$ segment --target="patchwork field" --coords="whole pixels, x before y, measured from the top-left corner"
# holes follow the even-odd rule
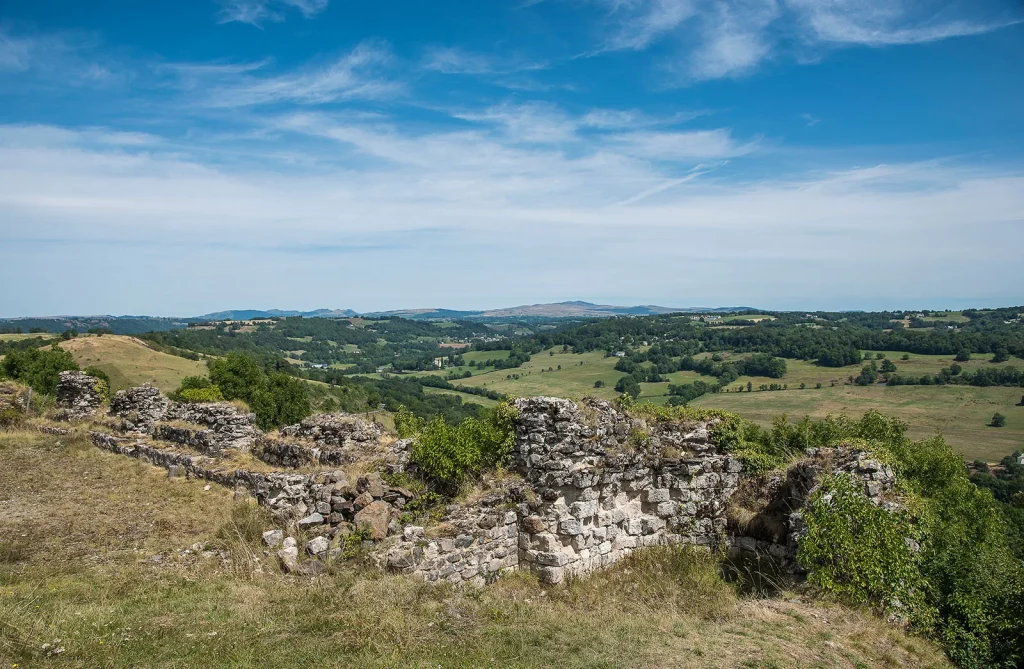
[[[1017,407],[1024,389],[999,387],[939,386],[862,387],[845,384],[850,376],[856,376],[865,363],[839,368],[820,367],[809,361],[787,360],[787,374],[781,380],[764,377],[742,377],[728,387],[734,390],[750,381],[755,389],[761,384],[786,383],[789,390],[746,393],[731,392],[701,397],[693,404],[726,409],[760,424],[769,425],[773,417],[784,412],[796,419],[806,414],[816,418],[841,413],[859,415],[872,408],[906,419],[915,438],[927,437],[941,429],[947,440],[967,458],[996,461],[1024,445],[1024,407]],[[595,352],[578,355],[558,351],[541,353],[518,369],[489,371],[454,383],[482,387],[504,393],[523,396],[550,395],[577,398],[593,396],[611,400],[617,396],[613,386],[623,374],[613,369],[618,359]],[[952,356],[910,354],[910,360],[901,360],[902,352],[885,352],[886,357],[895,363],[900,374],[916,376],[936,372],[955,363]],[[667,390],[669,383],[692,383],[695,379],[715,380],[688,370],[671,374],[667,383],[642,383],[640,401],[662,404],[668,401]],[[1009,365],[1021,366],[1020,359],[994,365],[987,354],[959,364],[966,370]],[[1001,428],[987,427],[995,411],[1007,415],[1007,424]],[[604,388],[593,388],[597,379],[605,382]],[[738,354],[724,353],[725,360]],[[807,386],[805,390],[798,389],[801,382]],[[517,374],[520,378],[505,378]]]
[[[183,378],[187,376],[205,376],[207,372],[206,364],[160,352],[149,347],[140,340],[129,336],[106,335],[102,336],[82,336],[61,343],[61,347],[69,351],[81,368],[96,366],[109,376],[114,391],[150,382],[165,393],[177,388]]]

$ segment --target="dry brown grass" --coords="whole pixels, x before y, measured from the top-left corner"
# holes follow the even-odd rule
[[[231,493],[215,485],[204,492],[204,481],[168,480],[164,470],[90,447],[81,433],[61,438],[25,431],[0,434],[0,554],[0,666],[109,667],[483,667],[769,667],[814,666],[847,667],[947,666],[935,645],[905,635],[866,612],[806,601],[746,599],[721,580],[714,558],[705,553],[669,550],[643,552],[607,571],[554,588],[543,588],[529,574],[516,574],[478,592],[426,585],[349,563],[314,581],[282,575],[255,540],[271,520],[258,509],[233,503]],[[195,543],[220,551],[204,557],[181,550]],[[65,652],[48,658],[42,645],[57,640]]]
[[[70,352],[78,365],[83,368],[94,366],[104,371],[110,377],[113,390],[150,383],[166,393],[175,390],[185,376],[206,376],[207,368],[204,363],[164,353],[151,348],[143,341],[133,337],[116,335],[82,336],[60,343],[61,347]]]

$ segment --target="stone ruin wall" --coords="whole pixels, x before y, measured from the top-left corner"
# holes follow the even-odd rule
[[[737,460],[719,452],[709,440],[707,422],[686,426],[633,420],[601,401],[591,401],[582,408],[567,400],[552,398],[518,399],[517,442],[509,470],[521,476],[524,483],[483,501],[476,509],[462,508],[453,511],[452,536],[424,541],[422,528],[408,528],[400,543],[386,553],[387,566],[433,581],[481,583],[500,572],[517,568],[534,570],[544,583],[560,583],[567,575],[582,575],[613,563],[641,547],[672,543],[711,544],[724,536],[727,501],[738,483],[741,466]],[[635,444],[637,434],[646,434],[643,444]]]
[[[409,440],[392,440],[378,424],[339,414],[316,415],[271,437],[256,430],[253,417],[228,404],[181,404],[168,401],[154,388],[146,386],[117,393],[109,411],[121,433],[92,432],[96,446],[166,467],[171,475],[206,479],[235,489],[237,495],[250,495],[286,525],[317,536],[305,545],[305,554],[318,559],[340,554],[340,540],[356,527],[366,527],[377,545],[370,555],[381,567],[431,581],[482,585],[504,572],[528,568],[550,585],[612,564],[641,547],[678,543],[727,546],[733,556],[772,556],[790,573],[795,572],[796,541],[802,531],[802,508],[825,472],[842,470],[860,478],[875,503],[891,504],[893,471],[859,450],[823,449],[766,483],[770,500],[759,513],[775,521],[736,527],[727,517],[729,503],[741,482],[742,464],[712,443],[709,422],[675,423],[633,419],[602,400],[587,400],[579,405],[568,400],[542,397],[517,399],[516,441],[506,479],[489,482],[489,489],[470,502],[448,505],[440,522],[430,527],[400,524],[399,519],[413,492],[386,484],[379,473],[370,472],[351,482],[342,470],[311,473],[249,471],[227,467],[218,458],[226,448],[247,449],[273,466],[340,465],[371,457],[381,472],[402,472],[408,463]],[[278,553],[287,568],[301,572],[294,538]],[[147,435],[193,448],[198,454],[178,452],[144,441]],[[200,430],[164,423],[175,420],[209,426]]]

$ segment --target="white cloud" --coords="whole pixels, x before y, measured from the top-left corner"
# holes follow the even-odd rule
[[[434,46],[425,51],[422,61],[422,68],[448,74],[491,75],[540,70],[547,68],[548,64],[542,61],[532,61],[512,56],[499,57],[471,52],[460,48]]]
[[[219,23],[237,22],[248,23],[255,26],[267,21],[273,21],[278,22],[286,19],[286,9],[296,9],[306,18],[310,18],[326,9],[330,0],[223,0],[221,10],[218,15]]]
[[[606,7],[610,33],[601,48],[590,55],[612,50],[643,50],[660,41],[672,40],[677,54],[665,65],[682,82],[740,76],[755,70],[764,61],[784,53],[787,43],[796,42],[815,50],[857,45],[874,47],[925,42],[988,32],[1024,20],[1024,13],[1004,0],[982,0],[957,6],[937,0],[596,0]]]
[[[308,67],[302,70],[279,75],[259,76],[266,63],[251,65],[233,65],[191,66],[179,70],[186,82],[201,88],[207,96],[203,103],[215,107],[240,107],[285,102],[303,104],[321,104],[339,100],[376,99],[394,96],[402,91],[402,85],[385,77],[379,71],[392,60],[386,45],[374,42],[363,42],[347,54],[321,67]]]
[[[309,114],[281,118],[279,129],[329,140],[337,146],[337,162],[296,169],[268,158],[258,168],[232,169],[183,157],[204,151],[166,150],[158,140],[100,129],[81,132],[42,126],[0,127],[0,282],[10,284],[42,262],[50,268],[22,295],[8,297],[5,315],[82,310],[190,313],[249,301],[370,309],[413,305],[478,306],[564,297],[641,298],[677,304],[736,299],[768,305],[815,295],[876,297],[986,297],[1020,271],[1016,249],[1024,243],[1024,173],[941,163],[892,164],[820,174],[794,174],[748,183],[735,181],[692,162],[665,164],[664,157],[735,154],[739,145],[724,132],[597,136],[572,155],[544,145],[526,148],[488,130],[414,133],[399,126]],[[74,281],[71,272],[82,253],[116,273],[130,273],[132,284],[114,295],[106,282]],[[876,251],[880,237],[893,247],[913,246],[923,251],[901,260],[896,277],[889,257]],[[641,256],[625,273],[592,271]],[[939,275],[930,269],[945,259],[954,260]],[[361,155],[375,162],[351,169]],[[481,277],[501,276],[485,288]],[[972,270],[984,261],[985,273]]]
[[[0,71],[21,71],[27,69],[34,43],[30,40],[14,37],[0,30]]]

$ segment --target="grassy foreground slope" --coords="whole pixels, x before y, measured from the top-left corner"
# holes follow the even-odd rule
[[[58,437],[25,431],[0,433],[0,605],[0,666],[95,667],[439,667],[948,667],[936,645],[904,634],[868,613],[792,598],[760,599],[738,596],[707,561],[685,552],[644,552],[612,569],[564,587],[543,589],[526,574],[504,579],[480,592],[425,585],[347,564],[313,582],[281,575],[255,542],[266,521],[255,508],[233,503],[229,492],[215,485],[207,492],[202,481],[168,480],[163,470],[91,448],[82,436]],[[182,550],[196,542],[218,553],[182,555]],[[47,648],[62,648],[62,653],[47,656]]]
[[[94,366],[102,370],[109,376],[114,391],[150,382],[165,393],[176,389],[185,376],[206,376],[207,369],[204,363],[160,352],[151,348],[139,339],[130,336],[104,335],[100,336],[82,336],[60,343],[61,347],[70,352],[78,365],[83,368]]]

